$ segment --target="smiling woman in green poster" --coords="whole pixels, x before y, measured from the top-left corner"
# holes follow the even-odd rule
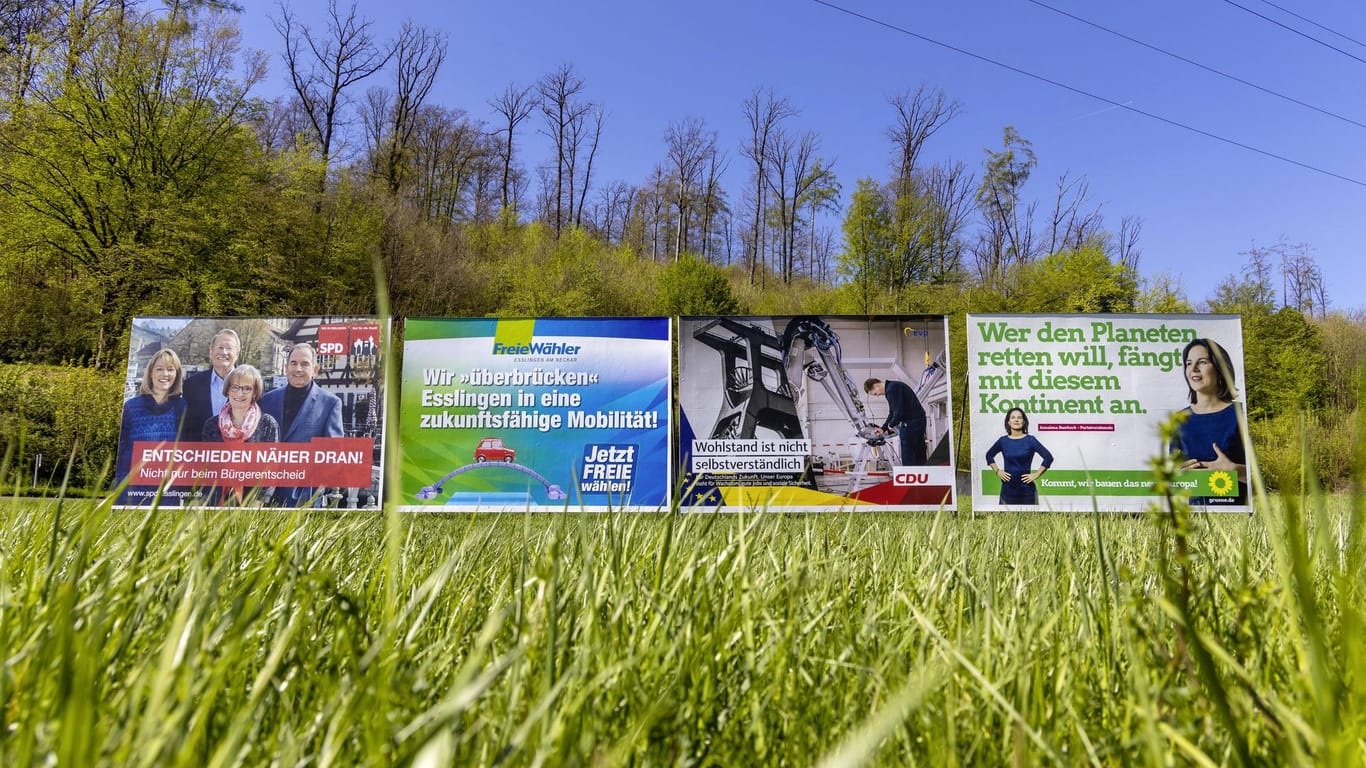
[[[986,457],[989,466],[1002,481],[999,500],[1001,504],[1034,505],[1038,503],[1036,480],[1053,465],[1053,456],[1039,440],[1028,433],[1029,421],[1023,409],[1016,407],[1009,410],[1004,419],[1006,434],[997,440],[987,452]],[[1036,454],[1041,459],[1042,465],[1036,472],[1032,470],[1033,459]],[[998,467],[996,461],[998,455],[1004,458],[1004,467]]]
[[[1216,342],[1207,338],[1198,338],[1185,345],[1182,355],[1190,405],[1184,410],[1186,417],[1180,426],[1176,438],[1170,447],[1184,458],[1181,468],[1214,471],[1209,480],[1212,488],[1233,490],[1232,483],[1237,482],[1237,493],[1218,497],[1192,497],[1191,504],[1245,504],[1246,458],[1235,398],[1235,374],[1229,354]]]

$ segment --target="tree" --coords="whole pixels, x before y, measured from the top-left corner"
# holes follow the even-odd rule
[[[1327,387],[1329,367],[1324,353],[1322,332],[1303,314],[1289,306],[1272,312],[1243,316],[1244,347],[1249,351],[1244,357],[1246,376],[1246,399],[1249,418],[1268,418],[1283,414],[1296,414],[1319,409],[1323,404]]]
[[[1211,312],[1241,314],[1244,339],[1248,414],[1250,418],[1268,418],[1317,408],[1323,401],[1328,366],[1324,357],[1322,334],[1298,309],[1287,306],[1277,309],[1272,270],[1276,251],[1254,246],[1244,253],[1248,263],[1241,275],[1229,275],[1206,303]]]
[[[392,57],[395,48],[379,43],[374,37],[372,20],[358,17],[354,1],[343,16],[335,0],[328,0],[327,30],[319,33],[300,23],[287,3],[280,4],[280,18],[272,21],[284,44],[284,57],[291,86],[312,129],[325,173],[337,148],[339,130],[343,123],[342,111],[353,87],[380,71]]]
[[[671,123],[666,134],[666,153],[669,166],[669,182],[676,214],[673,256],[676,261],[690,246],[690,232],[694,206],[705,198],[704,183],[704,169],[717,153],[715,133],[706,130],[704,121],[696,118],[690,118],[678,123]]]
[[[1069,179],[1065,173],[1057,181],[1053,211],[1049,221],[1048,244],[1042,251],[1048,255],[1064,249],[1079,250],[1093,240],[1101,238],[1103,218],[1098,209],[1084,210],[1089,194],[1089,184],[1085,178]]]
[[[1005,267],[1027,261],[1034,256],[1032,220],[1033,207],[1025,207],[1022,212],[1021,191],[1037,162],[1030,142],[1020,136],[1013,126],[1007,126],[1003,132],[1002,150],[995,152],[987,150],[983,178],[977,192],[977,202],[984,218],[984,230],[977,249],[978,271],[983,280],[990,282],[998,278]]]
[[[942,91],[921,85],[914,93],[902,92],[889,100],[896,113],[895,123],[887,130],[894,147],[894,174],[897,197],[914,195],[917,162],[926,142],[931,137],[962,111],[957,103],[947,102]]]
[[[446,36],[404,21],[393,51],[395,66],[395,90],[391,104],[388,99],[371,99],[385,105],[387,109],[374,109],[384,128],[376,137],[374,148],[378,160],[379,172],[391,194],[397,194],[412,171],[413,138],[417,127],[419,115],[446,55]]]
[[[718,267],[687,253],[664,268],[659,277],[659,307],[662,312],[672,315],[731,315],[740,311],[740,306],[723,271]]]
[[[592,167],[599,145],[604,119],[602,106],[593,104],[586,117],[591,119],[591,127],[585,127],[582,121],[575,126],[576,135],[573,144],[575,148],[574,161],[570,167],[577,169],[577,152],[583,138],[577,134],[592,135],[588,140],[588,151],[578,195],[578,201],[574,210],[574,223],[576,227],[583,227],[583,212],[588,193],[591,187]]]
[[[537,108],[531,88],[517,88],[509,83],[500,96],[489,102],[502,119],[499,133],[506,134],[500,145],[499,155],[502,162],[501,187],[501,206],[506,221],[516,221],[516,197],[511,195],[510,181],[514,160],[514,136],[516,127],[528,117]]]
[[[578,151],[586,135],[582,124],[594,108],[592,103],[582,99],[581,94],[585,86],[583,81],[574,71],[572,65],[564,64],[541,79],[537,85],[541,99],[540,106],[544,123],[542,131],[552,142],[555,152],[553,185],[548,185],[546,209],[557,237],[565,225],[574,221],[575,189],[575,164]]]
[[[795,273],[802,208],[811,194],[820,197],[833,196],[838,186],[828,164],[815,155],[819,142],[817,136],[809,131],[795,138],[780,130],[773,137],[769,166],[768,190],[772,197],[771,209],[779,237],[778,250],[778,271],[785,283],[791,283]]]
[[[973,180],[962,162],[939,164],[931,167],[924,176],[925,194],[929,201],[930,220],[924,225],[927,229],[926,279],[933,284],[943,284],[957,281],[961,277],[963,249],[962,234],[970,215]]]
[[[891,285],[889,263],[895,244],[891,211],[880,187],[872,178],[859,178],[842,226],[845,246],[839,257],[838,273],[849,277],[858,299],[858,310],[864,312],[874,312],[874,296]]]
[[[1247,259],[1247,267],[1241,274],[1229,275],[1216,287],[1214,295],[1208,299],[1207,306],[1210,312],[1251,315],[1265,315],[1275,310],[1276,304],[1275,291],[1271,274],[1271,252],[1254,246],[1243,254]]]
[[[749,131],[741,153],[754,164],[752,195],[751,201],[753,216],[746,257],[748,261],[750,282],[754,283],[766,263],[764,214],[767,209],[766,196],[769,172],[768,166],[773,154],[773,138],[786,120],[796,115],[796,111],[785,98],[776,97],[772,91],[762,91],[756,88],[745,101],[743,107]]]
[[[62,13],[61,3],[57,0],[0,0],[0,119],[10,116],[26,101],[39,73],[46,50],[57,44],[61,34],[57,23]],[[71,15],[76,16],[78,12],[73,7]]]
[[[811,171],[801,185],[800,196],[802,205],[809,211],[808,230],[808,278],[819,279],[818,273],[824,270],[819,268],[817,217],[821,211],[838,211],[841,187],[831,165],[818,158]]]
[[[1135,311],[1148,313],[1175,314],[1193,312],[1193,308],[1187,299],[1185,293],[1178,280],[1169,274],[1162,273],[1140,281],[1140,290],[1135,302]],[[1120,264],[1131,269],[1124,259],[1119,259]]]
[[[0,220],[0,238],[8,255],[2,266],[15,276],[12,254],[24,254],[29,291],[60,300],[69,317],[90,320],[89,335],[66,351],[72,357],[88,356],[96,365],[112,365],[111,353],[135,312],[155,308],[182,313],[226,311],[222,303],[262,289],[252,278],[263,262],[244,264],[224,255],[245,209],[240,203],[251,165],[248,90],[265,74],[260,59],[249,60],[240,81],[233,76],[239,33],[221,14],[174,2],[163,11],[142,16],[130,8],[109,9],[89,17],[60,45],[47,50],[42,65],[49,73],[0,134],[0,187],[9,204]]]
[[[1113,262],[1098,245],[1093,243],[1076,250],[1060,251],[1014,267],[1020,273],[1011,282],[1015,287],[1011,294],[1011,301],[1017,311],[1032,312],[1099,313],[1133,312],[1138,293],[1138,277],[1123,264]]]
[[[1327,297],[1322,272],[1313,257],[1309,245],[1304,242],[1290,247],[1282,241],[1275,248],[1280,258],[1283,278],[1282,296],[1285,305],[1292,307],[1310,316],[1325,316],[1327,309]]]

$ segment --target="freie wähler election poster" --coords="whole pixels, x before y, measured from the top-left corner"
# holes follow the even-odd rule
[[[671,408],[671,330],[668,318],[542,318],[408,319],[405,324],[400,431],[403,447],[400,498],[405,510],[498,511],[666,511],[670,505],[669,432]]]
[[[969,399],[974,510],[1142,511],[1157,499],[1151,462],[1156,457],[1172,453],[1181,467],[1175,486],[1196,506],[1211,510],[1248,511],[1246,469],[1251,449],[1246,437],[1241,318],[1224,315],[1051,315],[993,314],[967,316]],[[1177,411],[1185,416],[1174,439],[1163,444],[1159,426]]]
[[[947,324],[945,316],[883,317],[776,316],[772,317],[686,317],[679,320],[679,456],[683,505],[693,510],[777,509],[811,511],[861,509],[932,510],[955,505]]]
[[[382,376],[387,322],[373,317],[210,317],[200,318],[140,317],[133,320],[115,478],[119,507],[169,506],[378,508],[382,495],[384,401]]]

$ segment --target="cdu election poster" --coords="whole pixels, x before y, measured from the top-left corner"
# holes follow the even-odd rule
[[[1247,511],[1247,466],[1251,449],[1246,437],[1241,318],[1227,315],[1056,315],[992,314],[968,316],[968,411],[971,419],[973,510],[1142,511],[1158,498],[1151,464],[1154,458],[1171,455],[1181,468],[1175,485],[1194,505],[1211,510]],[[1160,438],[1160,425],[1178,412],[1182,421],[1170,440]]]
[[[212,318],[139,317],[133,320],[115,475],[118,507],[169,506],[378,508],[382,495],[384,412],[383,379],[385,322],[373,317],[298,317]]]
[[[683,506],[693,510],[932,510],[955,504],[947,323],[945,316],[877,317],[776,316],[772,317],[686,317],[679,320],[679,457]]]
[[[501,511],[666,511],[670,505],[669,440],[671,405],[671,330],[668,318],[535,318],[409,319],[405,323],[400,428],[402,443],[400,503],[404,510]]]

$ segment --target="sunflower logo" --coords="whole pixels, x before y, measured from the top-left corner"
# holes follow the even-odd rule
[[[1235,483],[1232,477],[1228,472],[1222,471],[1215,471],[1209,477],[1209,486],[1213,494],[1220,496],[1232,494],[1235,488]]]

